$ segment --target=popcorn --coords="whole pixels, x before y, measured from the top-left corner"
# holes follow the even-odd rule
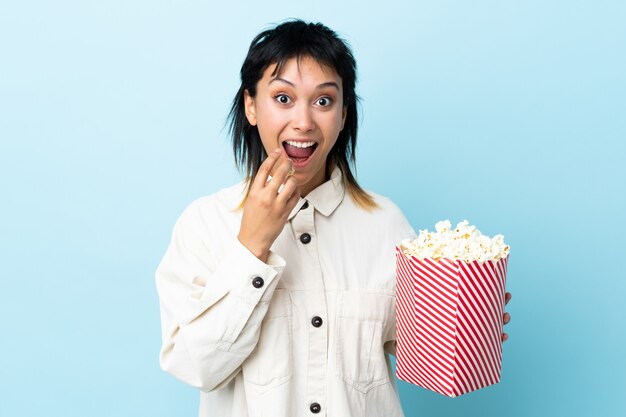
[[[396,374],[399,379],[442,394],[452,398],[500,382],[502,363],[502,340],[506,279],[509,257],[509,246],[505,244],[503,236],[498,234],[492,238],[481,234],[477,228],[464,220],[453,229],[449,220],[436,222],[435,232],[420,230],[416,239],[405,239],[396,246],[396,290],[397,336]]]
[[[438,261],[443,258],[454,260],[462,260],[466,262],[478,261],[482,263],[486,261],[497,261],[508,256],[510,248],[505,244],[503,235],[499,234],[491,238],[482,234],[477,228],[466,220],[459,222],[454,230],[451,229],[451,224],[449,220],[444,220],[436,223],[435,228],[436,232],[430,232],[426,230],[420,230],[417,239],[404,239],[399,245],[405,255],[414,256],[421,260],[425,258],[431,258]]]

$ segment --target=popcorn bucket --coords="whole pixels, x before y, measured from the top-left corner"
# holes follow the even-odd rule
[[[503,320],[505,288],[508,255],[496,261],[490,260],[484,262],[425,258],[421,260],[414,256],[408,256],[396,245],[396,288],[397,334],[396,374],[399,379],[451,397],[455,397],[499,382],[501,373]]]

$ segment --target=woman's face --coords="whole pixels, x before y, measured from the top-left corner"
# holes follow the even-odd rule
[[[282,158],[291,158],[294,162],[295,172],[294,176],[300,187],[301,195],[305,196],[312,190],[326,181],[325,174],[326,159],[345,123],[346,113],[343,102],[342,80],[334,69],[322,65],[310,57],[303,56],[298,62],[294,57],[285,62],[282,73],[272,76],[276,64],[270,64],[257,84],[257,97],[250,97],[248,90],[244,91],[246,117],[251,125],[257,126],[264,148],[268,154],[278,147],[282,149]]]

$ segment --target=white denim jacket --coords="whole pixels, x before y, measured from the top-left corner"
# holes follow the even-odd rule
[[[156,272],[156,282],[160,300],[162,327],[161,368],[177,378],[201,390],[200,417],[294,417],[298,416],[365,417],[398,417],[403,415],[388,354],[395,354],[396,325],[395,314],[395,247],[403,238],[415,238],[416,234],[399,208],[386,197],[370,192],[382,209],[369,212],[359,208],[345,191],[340,170],[335,168],[330,179],[301,199],[291,213],[288,222],[272,247],[266,264],[258,259],[237,240],[243,210],[233,211],[243,198],[244,182],[196,200],[188,205],[174,226],[171,242]]]

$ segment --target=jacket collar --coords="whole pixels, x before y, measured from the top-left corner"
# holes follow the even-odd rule
[[[345,192],[342,175],[340,168],[336,166],[331,173],[331,178],[314,189],[305,196],[301,198],[292,211],[289,216],[289,221],[298,213],[302,206],[306,201],[322,214],[327,217],[334,212],[343,199]]]

